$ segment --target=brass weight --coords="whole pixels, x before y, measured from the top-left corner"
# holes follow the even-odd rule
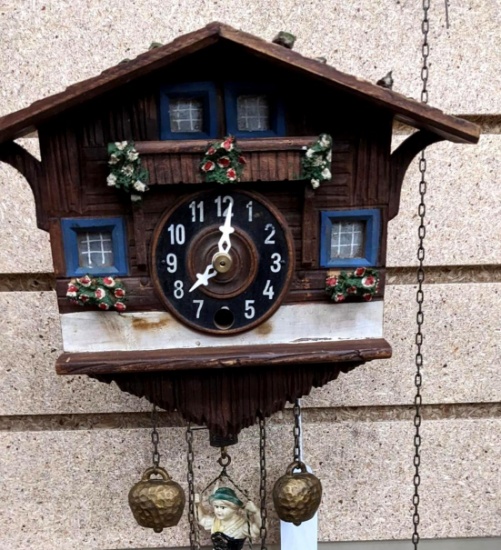
[[[300,461],[295,461],[288,466],[286,474],[279,478],[276,482],[273,489],[273,501],[277,514],[282,521],[289,522],[298,525],[312,518],[320,505],[322,493],[322,486],[320,480],[312,474],[307,472],[305,464]],[[300,472],[293,471],[300,468]]]
[[[171,479],[166,470],[161,467],[150,467],[144,473],[140,481],[131,488],[128,498],[130,507],[137,522],[143,527],[151,528],[159,534],[164,528],[177,525],[182,515],[185,504],[185,493],[179,484]],[[163,479],[150,479],[152,475],[159,475]]]

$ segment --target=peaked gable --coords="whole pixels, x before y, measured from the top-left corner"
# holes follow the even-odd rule
[[[70,86],[64,91],[35,102],[28,107],[0,118],[0,143],[21,137],[33,131],[53,117],[160,69],[218,42],[237,44],[253,54],[295,71],[305,77],[317,80],[325,85],[350,94],[379,108],[393,112],[396,119],[409,125],[427,130],[453,142],[476,143],[480,134],[478,126],[465,120],[445,114],[439,110],[367,81],[339,71],[333,67],[247,33],[215,21],[201,29],[179,37],[170,43],[148,51],[131,60],[106,70],[99,75]]]

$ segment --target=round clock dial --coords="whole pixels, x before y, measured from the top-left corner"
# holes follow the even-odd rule
[[[281,215],[266,199],[256,193],[240,191],[225,191],[202,192],[183,199],[163,215],[154,233],[152,249],[152,266],[153,282],[161,299],[171,313],[190,327],[213,334],[232,334],[250,329],[271,316],[280,304],[286,293],[292,276],[293,260],[293,241],[291,233]]]

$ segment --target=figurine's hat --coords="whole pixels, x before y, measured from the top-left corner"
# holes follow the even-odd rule
[[[237,496],[234,490],[230,488],[226,487],[219,487],[209,498],[209,503],[216,501],[227,501],[232,503],[240,507],[243,507],[243,503]]]

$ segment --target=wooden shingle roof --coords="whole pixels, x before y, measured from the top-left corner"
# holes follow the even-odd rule
[[[480,131],[478,126],[468,121],[448,115],[439,110],[367,81],[339,71],[333,67],[247,33],[216,21],[201,29],[182,36],[168,44],[148,51],[129,61],[106,70],[99,75],[70,86],[66,90],[35,102],[28,107],[0,118],[0,143],[19,138],[33,131],[53,117],[159,69],[218,42],[228,42],[237,44],[255,55],[269,60],[283,67],[288,68],[305,77],[314,79],[337,90],[343,91],[393,113],[396,119],[406,124],[432,132],[454,142],[475,143],[479,140]]]

